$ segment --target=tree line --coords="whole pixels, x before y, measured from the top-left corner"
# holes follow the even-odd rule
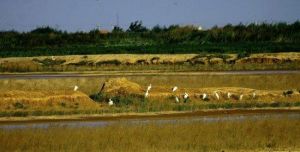
[[[89,54],[118,53],[188,53],[211,52],[223,53],[226,52],[239,52],[243,51],[250,52],[265,52],[288,51],[300,51],[300,21],[288,24],[283,22],[279,23],[243,24],[234,25],[228,24],[222,27],[215,26],[210,29],[204,30],[200,29],[196,26],[191,25],[183,26],[176,25],[164,26],[157,25],[151,28],[147,28],[141,21],[136,21],[131,23],[127,30],[120,27],[116,26],[109,32],[96,29],[91,30],[88,32],[68,32],[53,28],[48,26],[44,27],[40,27],[28,32],[6,31],[0,31],[0,56],[4,57],[9,56],[24,56],[47,55]]]

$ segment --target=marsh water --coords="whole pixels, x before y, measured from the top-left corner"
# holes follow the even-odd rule
[[[121,119],[115,118],[117,119],[103,120],[74,120],[62,121],[64,120],[56,121],[47,121],[25,122],[27,121],[21,122],[16,122],[0,123],[0,129],[9,130],[21,129],[34,128],[42,128],[46,129],[50,127],[52,128],[67,127],[79,128],[86,127],[103,127],[116,124],[127,125],[153,124],[179,124],[196,122],[203,123],[213,123],[225,121],[236,122],[241,122],[250,120],[254,121],[259,120],[300,120],[300,111],[297,112],[292,112],[270,113],[263,113],[241,114],[230,114],[226,115],[226,114],[206,116],[201,115],[197,115],[182,117],[172,117],[163,118],[165,117],[145,118],[139,118]]]

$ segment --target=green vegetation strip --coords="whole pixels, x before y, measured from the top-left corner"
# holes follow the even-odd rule
[[[17,56],[21,57],[28,56],[58,55],[85,54],[130,53],[128,54],[137,53],[153,53],[157,54],[162,53],[198,53],[202,52],[207,53],[239,53],[246,52],[253,53],[257,52],[300,51],[300,22],[298,21],[290,24],[284,23],[278,23],[270,24],[264,23],[260,24],[234,25],[229,24],[223,27],[216,27],[206,30],[199,30],[194,26],[184,26],[172,25],[168,27],[164,27],[158,26],[148,29],[139,22],[132,22],[127,31],[124,31],[119,28],[115,29],[111,32],[103,32],[97,29],[89,32],[81,32],[69,33],[48,27],[41,27],[29,32],[21,33],[14,31],[0,31],[0,57],[10,57]]]

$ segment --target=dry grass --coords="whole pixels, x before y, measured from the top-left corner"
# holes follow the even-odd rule
[[[274,69],[272,70],[281,69],[299,69],[300,53],[290,52],[292,53],[271,53],[253,54],[249,57],[238,58],[237,54],[168,54],[123,54],[85,55],[56,56],[53,58],[49,56],[31,57],[20,57],[0,58],[0,71],[5,72],[17,72],[56,71],[64,72],[65,71],[94,71],[117,70],[137,71],[140,70],[155,70],[178,71],[193,71],[216,70],[253,70]]]
[[[62,109],[67,108],[76,109],[97,107],[97,104],[93,101],[85,94],[81,92],[77,91],[25,91],[21,91],[15,90],[13,91],[4,91],[0,92],[0,109],[1,111],[18,110],[22,110],[31,109],[29,110],[38,109],[42,110],[53,109]]]
[[[166,99],[171,99],[175,100],[175,96],[182,100],[185,92],[189,94],[189,99],[199,102],[199,100],[219,102],[229,101],[242,102],[251,102],[258,101],[271,102],[278,101],[282,102],[287,101],[300,101],[300,94],[299,90],[293,90],[293,93],[287,96],[282,93],[286,90],[260,90],[238,87],[223,87],[201,88],[180,88],[173,93],[171,87],[161,86],[154,86],[149,92],[149,97],[146,99],[155,99],[165,103]],[[128,80],[124,78],[113,78],[104,83],[102,93],[112,96],[121,96],[136,95],[142,97],[144,94],[146,89],[142,89],[142,87],[138,84]],[[207,94],[206,99],[203,99],[203,94]],[[232,97],[228,97],[228,93],[230,93]]]
[[[0,143],[1,151],[100,151],[121,151],[125,152],[130,151],[204,151],[273,151],[277,150],[294,151],[300,150],[300,121],[296,120],[274,120],[253,120],[234,122],[216,122],[210,123],[196,122],[168,124],[136,124],[134,125],[118,123],[107,127],[93,128],[82,128],[52,127],[45,129],[32,129],[6,130],[0,129]]]
[[[0,79],[0,108],[1,116],[9,116],[13,113],[20,111],[29,111],[29,113],[17,115],[24,116],[31,115],[32,111],[42,111],[34,115],[49,115],[56,114],[56,112],[47,113],[46,111],[64,111],[73,110],[64,114],[76,114],[83,112],[79,110],[86,110],[82,113],[109,113],[130,112],[173,111],[185,111],[218,108],[233,108],[270,107],[283,107],[297,105],[300,100],[300,95],[297,89],[300,88],[300,78],[299,74],[245,75],[189,75],[187,72],[187,75],[129,75],[125,76],[130,82],[130,86],[135,83],[137,90],[133,94],[143,95],[147,86],[152,82],[152,88],[149,95],[149,103],[143,104],[141,99],[122,99],[126,104],[120,104],[119,107],[109,107],[104,103],[95,103],[87,96],[99,92],[104,82],[109,82],[108,80],[112,78],[117,78],[120,76],[112,76],[106,75],[98,77],[84,78],[68,78],[46,79]],[[182,94],[185,92],[189,93],[191,99],[188,104],[183,104]],[[204,102],[200,97],[203,92],[209,95],[210,101]],[[283,90],[293,89],[294,93],[290,96],[283,96]],[[175,104],[174,94],[181,98],[181,104]],[[219,91],[220,100],[217,100],[213,93],[215,90]],[[174,93],[171,92],[171,88],[176,85],[180,88]],[[227,92],[231,92],[235,98],[227,99]],[[75,85],[79,85],[79,92],[72,91]],[[232,103],[245,103],[245,106],[241,105],[232,105]],[[243,94],[243,101],[238,99],[240,94]],[[257,93],[254,99],[252,95],[254,91]],[[112,87],[118,83],[111,83]],[[120,86],[114,89],[120,89]],[[223,105],[217,106],[221,103]]]
[[[144,89],[151,83],[154,89],[157,86],[165,86],[171,89],[175,85],[181,88],[206,88],[233,87],[250,88],[260,90],[279,90],[296,89],[300,89],[300,79],[300,74],[281,74],[259,75],[195,75],[187,73],[184,75],[162,75],[158,74],[148,75],[130,75],[122,74],[122,77],[124,77],[130,81],[137,83]],[[99,92],[104,82],[111,78],[117,78],[121,76],[102,75],[104,76],[91,77],[69,78],[57,78],[29,79],[0,79],[0,91],[18,90],[25,91],[54,91],[56,90],[71,91],[75,85],[79,85],[79,91],[90,95]]]
[[[279,59],[288,59],[295,60],[299,60],[300,56],[300,53],[292,52],[288,52],[290,53],[271,53],[255,54],[251,54],[250,57],[272,57],[270,58],[275,57]]]
[[[185,61],[197,55],[198,54],[182,54],[178,55],[160,54],[117,54],[119,55],[113,54],[104,54],[102,55],[77,55],[59,56],[55,56],[55,60],[66,60],[65,65],[72,63],[78,63],[81,61],[86,60],[91,61],[95,63],[102,61],[108,61],[117,60],[123,63],[129,63],[133,64],[137,62],[139,60],[145,60],[150,62],[151,59],[155,57],[159,57],[160,62],[167,61],[173,61],[171,62],[180,61]],[[0,63],[9,62],[14,62],[27,61],[35,59],[43,60],[51,57],[47,56],[41,56],[39,57],[21,57],[1,58]]]
[[[138,94],[143,93],[143,91],[142,87],[138,84],[128,80],[126,78],[122,77],[123,78],[112,78],[107,81],[104,83],[103,84],[103,90],[102,87],[100,91],[106,94],[109,94],[113,96],[126,96],[132,94]]]
[[[197,102],[202,101],[203,103],[202,97],[203,93],[207,94],[207,102],[258,102],[256,101],[272,102],[277,101],[277,102],[300,101],[300,94],[298,90],[294,90],[292,95],[288,96],[284,96],[283,93],[286,90],[259,90],[246,88],[234,87],[224,87],[202,88],[183,88],[177,89],[179,90],[174,93],[172,93],[171,89],[167,87],[157,87],[152,89],[149,94],[149,98],[157,99],[161,99],[172,98],[172,96],[176,96],[183,100],[183,98],[184,92],[188,93],[191,100]],[[231,96],[232,97],[228,98],[227,94],[231,92]],[[216,90],[219,97],[219,100],[215,94]],[[243,95],[242,99],[240,96]],[[252,94],[255,93],[255,96]]]

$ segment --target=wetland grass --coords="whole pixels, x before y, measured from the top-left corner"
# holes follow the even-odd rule
[[[300,84],[295,82],[300,82],[300,74],[270,74],[266,75],[262,74],[236,75],[215,75],[211,74],[205,75],[193,75],[187,72],[186,75],[176,75],[172,74],[164,75],[155,74],[155,73],[147,75],[127,75],[125,74],[121,76],[129,80],[137,83],[145,88],[151,83],[153,87],[160,86],[174,87],[174,84],[180,88],[196,88],[219,87],[238,87],[251,88],[261,90],[275,90],[296,89],[300,88]],[[107,80],[113,78],[120,77],[120,75],[105,75],[101,76],[94,77],[66,78],[48,78],[26,79],[22,78],[10,79],[0,79],[0,91],[14,90],[33,91],[51,91],[60,90],[65,91],[72,90],[75,85],[79,85],[79,91],[80,91],[89,95],[99,92],[103,83]]]
[[[221,151],[274,151],[278,150],[295,151],[299,150],[300,146],[300,120],[282,120],[270,119],[268,120],[248,120],[235,122],[227,121],[213,122],[209,123],[197,122],[166,124],[158,124],[152,123],[131,125],[125,123],[117,123],[104,127],[95,127],[78,128],[58,127],[52,126],[48,128],[32,129],[34,128],[8,130],[0,129],[0,146],[2,151],[93,151],[121,151],[125,152],[134,151]]]

